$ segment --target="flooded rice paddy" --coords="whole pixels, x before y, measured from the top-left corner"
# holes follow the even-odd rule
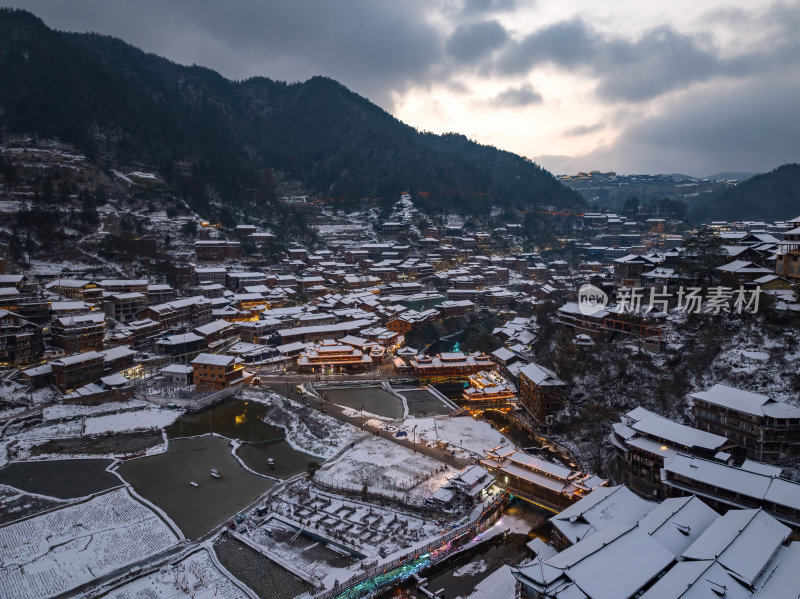
[[[189,539],[195,539],[227,521],[255,501],[274,485],[275,481],[250,473],[243,468],[231,453],[230,440],[208,435],[171,441],[167,453],[130,460],[120,465],[117,472],[142,496],[164,510]],[[219,472],[220,478],[211,477],[212,467]],[[190,485],[192,481],[197,483],[197,487]]]
[[[356,410],[363,410],[375,415],[394,419],[402,418],[404,414],[403,402],[396,396],[379,387],[357,387],[355,388],[331,388],[319,389],[320,394],[329,401],[338,405]]]
[[[425,388],[420,389],[404,390],[398,392],[406,399],[410,416],[421,417],[443,415],[449,414],[453,411],[451,407],[447,405],[435,394]]]
[[[283,479],[294,475],[305,470],[310,462],[320,459],[293,449],[286,441],[283,429],[266,423],[262,419],[268,408],[262,404],[251,401],[233,400],[196,413],[184,415],[166,430],[168,437],[174,439],[200,435],[215,434],[231,439],[237,439],[243,443],[235,452],[249,468],[260,474]],[[269,466],[268,461],[273,458],[274,468]]]
[[[301,579],[265,557],[250,547],[224,534],[214,544],[214,549],[222,565],[236,577],[243,582],[262,599],[291,599],[310,590],[311,586]]]
[[[122,484],[119,478],[106,470],[114,461],[107,459],[65,459],[61,460],[13,462],[0,470],[0,484],[5,484],[30,493],[45,495],[61,499],[75,499],[118,486]]]
[[[195,539],[229,520],[254,502],[275,484],[274,478],[287,478],[305,470],[314,457],[292,449],[285,440],[283,430],[265,423],[261,419],[267,408],[260,403],[232,400],[201,412],[185,415],[165,430],[170,440],[167,453],[130,460],[120,465],[117,471],[140,494],[165,511],[189,538]],[[231,439],[237,439],[242,443],[236,450],[236,454],[247,467],[258,474],[248,471],[232,453]],[[219,472],[220,479],[210,475],[213,468]],[[274,468],[267,463],[271,457],[274,461]]]

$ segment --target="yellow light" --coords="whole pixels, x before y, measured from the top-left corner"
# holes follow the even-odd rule
[[[666,451],[667,450],[667,446],[665,445],[663,445],[659,448],[663,451]]]
[[[245,414],[235,415],[235,425],[239,425],[244,423],[246,419],[246,418]]]

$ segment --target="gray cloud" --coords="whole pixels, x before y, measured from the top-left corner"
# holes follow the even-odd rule
[[[551,156],[544,155],[536,158],[542,165],[559,173],[590,169],[615,170],[631,173],[652,172],[682,172],[698,176],[726,170],[745,170],[753,172],[765,172],[787,162],[800,162],[800,79],[800,72],[796,69],[781,80],[765,77],[726,86],[712,86],[689,93],[669,105],[660,115],[633,121],[611,145],[579,157]]]
[[[557,23],[528,35],[511,45],[497,61],[497,67],[503,74],[514,75],[524,74],[537,65],[549,62],[565,67],[573,67],[585,65],[591,61],[598,41],[594,32],[590,30],[582,20],[575,19]]]
[[[461,10],[462,14],[466,15],[483,14],[489,12],[499,12],[512,10],[517,4],[517,0],[464,0]]]
[[[575,70],[598,79],[597,94],[607,101],[642,102],[717,76],[738,77],[750,75],[757,71],[765,61],[762,55],[742,55],[726,59],[702,36],[681,33],[666,25],[645,32],[639,39],[629,40],[619,37],[606,37],[579,18],[554,24],[526,36],[510,45],[496,60],[496,70],[507,75],[520,75],[541,64],[553,64],[562,68]]]
[[[522,107],[542,103],[543,99],[542,95],[538,92],[528,83],[518,87],[511,87],[501,92],[493,99],[492,104],[501,107]]]
[[[410,0],[403,2],[375,2],[371,0],[338,0],[334,2],[295,0],[288,2],[249,0],[229,3],[216,0],[135,0],[78,0],[67,2],[56,0],[10,0],[10,4],[32,11],[54,28],[76,31],[97,31],[119,37],[150,52],[154,52],[185,64],[195,63],[213,68],[228,77],[240,79],[260,75],[282,80],[295,81],[322,74],[332,77],[387,108],[391,108],[391,93],[426,77],[444,56],[442,34],[423,18],[428,5],[424,0]]]
[[[571,137],[587,135],[605,129],[605,124],[600,122],[590,125],[582,125],[576,126],[566,130],[564,134]]]
[[[492,20],[459,25],[447,41],[445,46],[447,53],[457,61],[463,63],[473,63],[487,57],[491,52],[504,44],[509,38],[508,33],[499,22]]]

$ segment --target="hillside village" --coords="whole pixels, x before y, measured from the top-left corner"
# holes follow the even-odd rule
[[[84,206],[71,223],[56,224],[55,246],[46,244],[45,230],[24,220],[38,201],[28,179],[2,190],[8,245],[0,265],[0,499],[8,515],[0,529],[1,595],[13,597],[35,577],[42,596],[89,591],[95,596],[125,597],[144,588],[189,588],[236,597],[357,597],[415,578],[420,593],[433,593],[418,574],[501,534],[525,538],[527,556],[475,577],[474,598],[495,581],[527,597],[611,597],[594,575],[614,571],[631,555],[642,555],[639,573],[617,579],[619,596],[658,596],[673,578],[686,588],[736,588],[736,597],[771,597],[790,586],[800,524],[800,345],[800,215],[777,222],[713,222],[698,226],[643,208],[632,215],[537,208],[535,221],[547,235],[530,236],[531,219],[427,215],[405,191],[387,208],[347,209],[303,195],[279,200],[305,218],[308,241],[288,241],[281,231],[238,215],[224,223],[204,219],[187,207],[175,214],[155,172],[86,169],[88,179],[103,178],[104,197],[96,202],[75,189],[65,205]],[[86,539],[92,551],[41,549],[32,565],[9,541],[21,532],[42,545],[46,519],[57,513],[84,521],[107,511],[118,504],[104,535]],[[3,149],[26,168],[38,161],[81,169],[82,156],[66,147]],[[128,553],[104,560],[103,544],[152,519],[160,532]],[[757,563],[739,560],[752,535],[768,535],[772,550]],[[61,464],[48,487],[32,470]],[[503,515],[515,501],[528,507],[525,517]],[[187,459],[191,451],[204,451],[201,463]]]

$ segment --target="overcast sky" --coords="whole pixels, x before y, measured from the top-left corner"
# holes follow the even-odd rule
[[[418,129],[436,132],[457,131],[478,141],[526,155],[557,174],[596,169],[630,173],[680,172],[703,177],[720,171],[763,172],[800,157],[800,1],[774,3],[749,0],[671,0],[667,2],[572,0],[285,0],[24,0],[9,3],[32,11],[53,28],[106,33],[179,62],[208,66],[235,80],[257,75],[297,82],[318,74],[333,77]]]

